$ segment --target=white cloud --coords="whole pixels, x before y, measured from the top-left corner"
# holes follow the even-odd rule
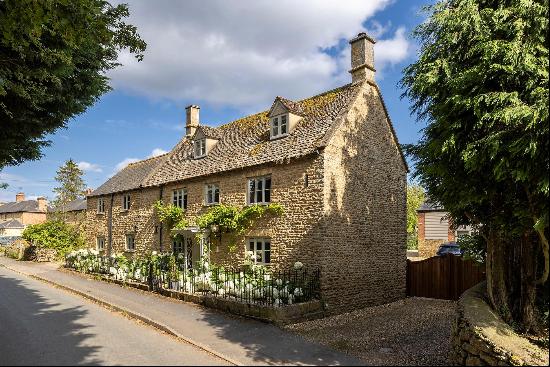
[[[79,162],[78,161],[77,165],[82,171],[87,172],[101,172],[103,171],[100,165],[83,161]]]
[[[167,153],[167,151],[160,148],[155,148],[147,158],[154,157]]]
[[[115,173],[123,169],[131,163],[133,163],[138,161],[141,159],[133,158],[127,158],[117,164],[116,165],[114,170],[114,174]]]
[[[140,34],[148,44],[144,60],[139,63],[126,51],[121,54],[120,61],[125,65],[109,73],[115,88],[157,99],[164,99],[197,103],[207,102],[212,104],[248,108],[269,104],[276,94],[291,98],[305,97],[349,81],[348,66],[340,61],[350,55],[329,56],[323,50],[337,45],[341,39],[349,39],[364,30],[363,22],[387,6],[392,0],[371,0],[325,1],[308,0],[299,2],[284,0],[276,2],[264,0],[252,1],[231,0],[193,1],[177,2],[161,0],[130,3],[131,22],[137,25]],[[408,48],[399,42],[389,43],[382,39],[376,49],[382,54],[376,58],[378,69],[401,58]],[[374,31],[379,34],[385,33],[388,26],[373,23]],[[398,46],[401,50],[389,51],[384,48]],[[398,37],[397,41],[407,41]]]

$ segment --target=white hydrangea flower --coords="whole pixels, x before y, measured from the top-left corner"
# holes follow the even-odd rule
[[[277,298],[276,298],[273,303],[274,306],[276,307],[280,307],[283,303],[281,299]]]
[[[152,251],[152,255],[154,256],[158,254],[157,251]]]
[[[277,279],[276,278],[275,283],[277,286],[282,286],[283,284],[283,280],[281,279]]]
[[[288,303],[289,305],[293,304],[294,298],[295,297],[291,294],[289,294],[288,299]]]
[[[303,292],[301,288],[296,288],[294,291],[294,296],[298,297],[303,296]]]
[[[303,268],[303,266],[304,266],[302,262],[298,261],[294,263],[294,268],[295,270],[299,270]]]

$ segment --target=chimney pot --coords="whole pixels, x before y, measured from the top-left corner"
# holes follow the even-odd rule
[[[193,136],[196,130],[199,126],[200,125],[200,121],[199,117],[200,107],[196,105],[191,105],[187,107],[186,108],[186,136],[189,137]]]
[[[94,190],[91,188],[87,188],[85,191],[85,196],[89,196]]]
[[[377,42],[365,33],[365,32],[361,32],[356,37],[349,41],[351,45],[351,67],[350,72],[352,76],[352,83],[364,80],[368,80],[374,82],[375,69],[374,66],[374,44]]]
[[[25,194],[22,192],[20,192],[16,194],[16,202],[20,202],[25,200]]]

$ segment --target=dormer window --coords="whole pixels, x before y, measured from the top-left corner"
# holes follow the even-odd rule
[[[288,118],[286,114],[284,115],[276,116],[272,118],[271,123],[271,138],[276,138],[287,135],[288,133]]]
[[[195,158],[199,158],[205,156],[206,154],[206,138],[203,138],[195,140],[194,145],[194,153]]]

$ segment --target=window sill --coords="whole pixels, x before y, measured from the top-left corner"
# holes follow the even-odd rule
[[[122,252],[129,253],[134,253],[137,251],[134,249],[126,249]]]
[[[105,215],[105,212],[96,212],[96,215]]]
[[[123,213],[127,213],[131,210],[129,209],[123,209],[119,212]]]
[[[203,207],[211,207],[215,206],[220,205],[219,201],[218,203],[205,203],[204,202]]]
[[[259,203],[247,203],[245,206],[247,207],[257,205],[263,206],[267,206],[273,203],[271,202],[263,202]]]

